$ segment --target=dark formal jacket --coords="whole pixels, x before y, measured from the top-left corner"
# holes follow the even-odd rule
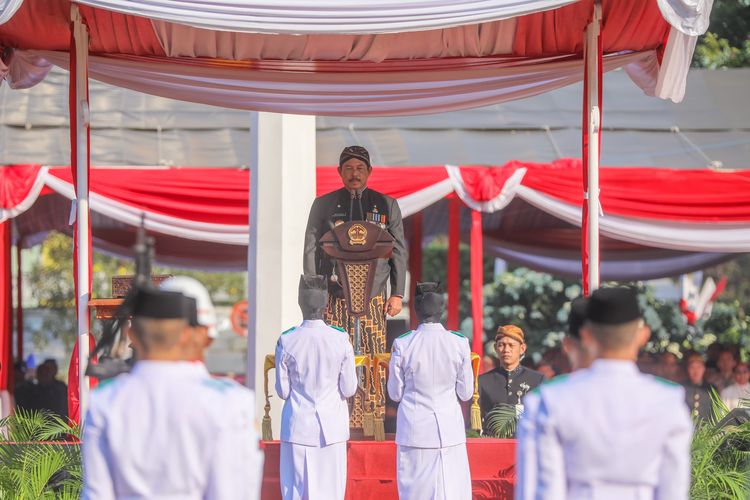
[[[711,390],[716,388],[705,382],[699,386],[688,382],[683,384],[685,389],[685,400],[690,412],[691,417],[706,420],[710,419],[712,415],[712,409]]]
[[[321,237],[338,223],[353,220],[364,220],[378,224],[387,229],[395,240],[392,257],[388,260],[378,259],[373,287],[373,296],[385,291],[387,284],[390,280],[392,295],[404,296],[408,254],[406,248],[401,213],[397,201],[393,198],[367,188],[362,193],[361,200],[353,200],[349,191],[345,187],[336,191],[319,197],[314,200],[309,216],[305,235],[303,268],[305,274],[317,274],[330,277],[332,273],[333,263],[322,250],[318,243]],[[337,296],[342,296],[340,285],[329,282],[329,291]]]
[[[501,366],[494,369],[484,374],[479,377],[479,401],[483,420],[488,412],[497,405],[502,403],[514,405],[521,403],[523,396],[541,384],[544,380],[543,374],[520,365],[515,370],[508,372]]]

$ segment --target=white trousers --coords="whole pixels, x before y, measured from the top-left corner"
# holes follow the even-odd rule
[[[283,500],[344,500],[347,475],[347,453],[346,442],[342,442],[320,447],[300,445],[282,441],[280,449],[280,472],[281,492]]]
[[[398,491],[400,500],[471,500],[472,496],[471,479],[466,444],[440,448],[418,448],[398,445],[397,468]]]

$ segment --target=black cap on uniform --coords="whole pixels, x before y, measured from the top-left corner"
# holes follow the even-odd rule
[[[586,319],[594,323],[605,325],[617,325],[627,323],[643,317],[638,304],[638,299],[636,290],[632,288],[620,287],[614,288],[604,288],[594,291],[588,299],[588,303],[586,309]]]
[[[324,311],[327,305],[328,297],[327,281],[324,275],[300,275],[298,295],[298,303],[302,311],[304,319],[322,319]]]
[[[580,330],[586,320],[586,312],[588,301],[585,297],[578,297],[571,302],[568,325],[569,326],[568,333],[571,336],[575,338],[580,338]]]
[[[414,303],[415,311],[420,322],[439,322],[444,311],[445,305],[444,297],[439,283],[429,282],[425,282],[416,284],[416,289]]]
[[[345,162],[352,159],[356,159],[360,160],[366,164],[368,168],[371,168],[370,156],[368,150],[361,146],[355,145],[344,148],[340,155],[339,164],[339,168],[341,168]]]
[[[197,317],[195,300],[184,296],[181,292],[164,291],[148,287],[150,288],[140,288],[135,293],[131,313],[135,317],[141,317],[155,319],[183,319],[190,321],[191,317]]]

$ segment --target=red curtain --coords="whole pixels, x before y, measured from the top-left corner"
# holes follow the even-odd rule
[[[460,325],[459,311],[460,297],[460,220],[461,200],[453,193],[449,198],[449,224],[447,264],[447,279],[448,307],[447,328],[453,330],[458,330]]]
[[[0,350],[0,391],[6,390],[13,391],[13,377],[12,334],[13,318],[12,300],[11,243],[11,221],[0,222]]]
[[[484,334],[483,325],[483,309],[484,305],[483,296],[483,248],[482,225],[482,213],[472,209],[471,240],[471,248],[470,252],[471,268],[470,272],[471,278],[472,313],[473,323],[472,351],[483,357]],[[480,362],[480,371],[482,366]]]
[[[423,228],[423,216],[421,211],[411,217],[411,233],[409,241],[409,256],[410,286],[409,302],[410,306],[410,326],[413,330],[418,324],[418,319],[414,307],[414,301],[416,284],[422,280],[422,250]],[[427,278],[431,280],[432,276]]]
[[[19,238],[16,247],[16,264],[16,289],[17,293],[16,306],[16,359],[23,359],[23,342],[24,338],[23,317],[23,307],[22,300],[23,296],[22,289],[22,243]]]
[[[68,372],[68,384],[67,388],[68,398],[68,418],[79,425],[81,421],[79,389],[79,358],[78,354],[79,348],[79,343],[75,342],[71,357]],[[92,352],[95,346],[94,336],[89,334],[89,351]],[[97,387],[98,379],[90,378],[91,387]]]

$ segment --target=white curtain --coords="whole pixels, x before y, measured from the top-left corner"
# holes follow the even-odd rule
[[[248,226],[209,223],[177,218],[154,212],[147,211],[140,207],[127,205],[98,194],[92,191],[90,195],[90,202],[91,210],[123,223],[136,227],[140,225],[142,215],[146,212],[145,226],[148,230],[187,239],[237,245],[246,245],[248,240]],[[73,185],[62,180],[53,175],[46,175],[44,181],[53,190],[71,200],[76,199]]]
[[[34,86],[45,78],[53,66],[50,62],[39,56],[26,51],[16,51],[10,50],[9,62],[0,60],[0,84],[4,81],[13,89],[26,89]]]
[[[750,252],[750,226],[746,223],[684,223],[665,220],[629,218],[607,214],[607,207],[603,206],[604,214],[599,221],[601,234],[618,240],[631,242],[645,246],[695,252],[739,253]],[[579,206],[571,205],[522,185],[516,191],[519,197],[540,209],[574,225],[581,226],[581,210]]]
[[[9,21],[22,4],[24,0],[0,0],[0,26],[8,21]]]
[[[481,106],[528,97],[578,82],[583,76],[582,60],[565,57],[527,60],[525,64],[500,57],[480,59],[472,58],[437,61],[414,61],[387,63],[358,62],[359,71],[322,71],[320,63],[282,61],[276,67],[271,61],[267,70],[259,70],[256,63],[211,64],[182,59],[178,61],[90,56],[90,74],[92,78],[121,87],[170,98],[224,107],[281,113],[352,116],[390,116],[434,113]],[[650,52],[612,55],[605,58],[604,70],[609,71],[649,56]],[[37,54],[64,68],[68,67],[68,53],[42,51]]]
[[[698,252],[694,253],[684,253],[653,249],[651,250],[612,252],[607,253],[600,263],[600,272],[602,280],[632,281],[673,276],[718,264],[732,258],[732,254]],[[523,246],[496,239],[485,235],[484,240],[484,249],[487,254],[538,270],[564,276],[581,277],[581,262],[580,251],[559,251],[552,249],[547,252],[540,251],[540,248]]]
[[[77,0],[81,4],[112,11],[213,30],[243,32],[300,34],[323,33],[383,33],[427,30],[493,21],[556,8],[578,0],[379,0],[196,0]]]
[[[694,36],[702,35],[707,31],[709,24],[709,19],[714,0],[656,0],[663,17],[673,27],[685,35]]]

